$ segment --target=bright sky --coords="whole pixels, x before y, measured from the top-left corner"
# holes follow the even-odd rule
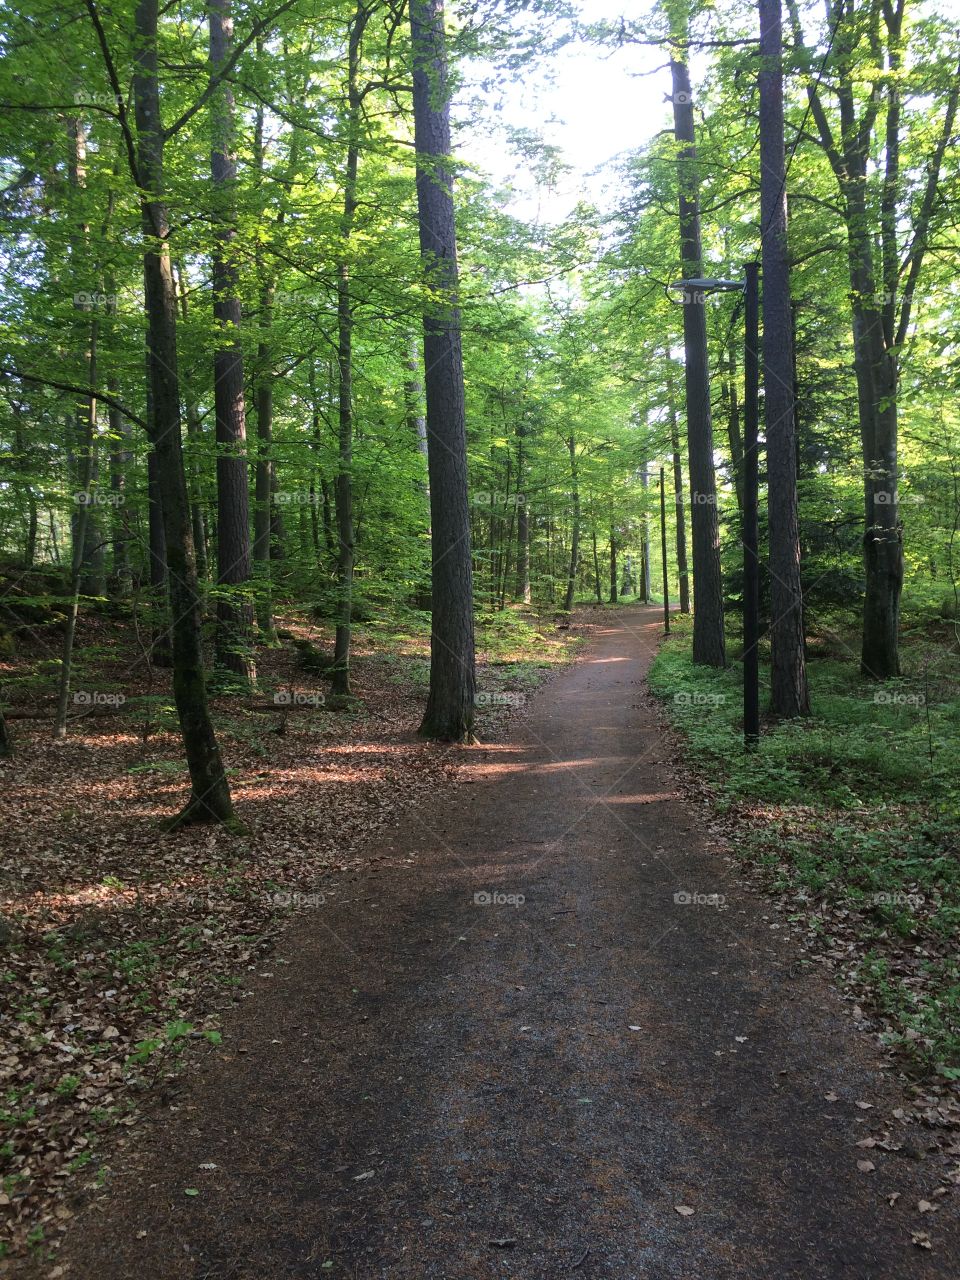
[[[460,158],[485,170],[499,183],[511,186],[516,194],[510,211],[528,219],[560,220],[583,196],[607,208],[613,204],[612,172],[597,172],[620,153],[638,147],[672,122],[665,96],[671,84],[662,49],[631,44],[613,51],[581,43],[566,46],[544,67],[524,76],[505,90],[501,118],[513,127],[535,130],[562,151],[573,172],[563,176],[554,191],[540,187],[507,150],[502,138],[472,130],[457,138]],[[582,22],[616,21],[624,11],[636,13],[636,5],[625,5],[623,0],[579,0]]]

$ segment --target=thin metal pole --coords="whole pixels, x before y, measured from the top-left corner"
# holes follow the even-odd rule
[[[664,466],[660,466],[660,514],[661,536],[663,588],[664,624],[665,635],[670,633],[668,565],[666,528],[665,479]]]
[[[744,452],[744,483],[742,544],[743,548],[743,709],[745,749],[749,751],[757,747],[760,735],[758,643],[759,639],[759,560],[758,509],[759,473],[758,458],[759,380],[759,267],[755,261],[745,265]]]

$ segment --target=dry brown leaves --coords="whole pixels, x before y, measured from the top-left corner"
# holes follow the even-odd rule
[[[144,1106],[167,1090],[191,1041],[217,1038],[217,1012],[244,993],[245,977],[262,959],[300,895],[320,893],[330,877],[377,860],[371,838],[439,788],[454,785],[459,750],[415,738],[425,690],[412,681],[412,650],[403,658],[361,646],[356,653],[354,684],[362,705],[355,715],[305,705],[283,715],[253,710],[240,699],[219,699],[214,706],[243,836],[203,827],[162,835],[157,824],[176,813],[186,799],[186,775],[179,769],[180,743],[172,729],[144,736],[133,717],[88,718],[75,723],[65,745],[51,743],[49,721],[17,721],[17,758],[3,763],[0,814],[6,853],[0,873],[0,1205],[0,1257],[52,1243],[71,1215],[68,1192],[98,1183],[103,1160]],[[271,685],[324,693],[324,685],[297,672],[289,648],[263,654],[261,673]],[[163,672],[149,682],[123,681],[128,699],[163,685]],[[117,650],[117,668],[126,669],[130,655]]]

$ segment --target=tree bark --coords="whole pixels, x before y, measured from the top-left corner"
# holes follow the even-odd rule
[[[337,566],[338,610],[331,688],[335,694],[350,694],[350,655],[355,554],[355,535],[353,513],[353,303],[350,278],[351,243],[356,211],[362,100],[359,83],[361,45],[369,14],[361,0],[351,22],[348,43],[347,89],[347,146],[343,182],[343,210],[341,224],[341,256],[337,267],[338,369],[338,466],[335,494],[338,542]]]
[[[74,519],[69,603],[67,610],[61,654],[61,662],[53,737],[58,741],[66,738],[73,649],[85,568],[89,563],[87,556],[87,540],[89,513],[93,497],[93,475],[97,410],[97,399],[92,394],[79,404],[77,416],[81,434],[79,466],[77,476],[80,487],[75,499],[77,509]],[[88,386],[96,386],[98,326],[95,318],[91,320],[86,358]]]
[[[253,635],[252,576],[243,352],[240,341],[242,314],[236,253],[237,219],[234,190],[237,179],[233,88],[224,80],[210,98],[212,196],[215,231],[212,265],[213,311],[218,343],[213,357],[217,455],[217,534],[218,580],[216,650],[217,663],[247,688],[256,682]],[[233,45],[232,0],[208,0],[210,73],[216,75],[231,56]]]
[[[781,0],[759,0],[760,36],[759,104],[762,273],[764,412],[767,457],[769,566],[771,582],[771,709],[776,716],[793,717],[809,714],[810,708],[805,662],[798,520],[792,316],[788,251],[783,89]]]
[[[173,690],[191,781],[191,798],[174,823],[228,821],[233,817],[230,794],[208,708],[203,663],[200,604],[181,437],[179,381],[177,372],[176,301],[170,255],[168,214],[164,200],[164,137],[160,111],[157,44],[158,0],[139,0],[136,11],[137,48],[133,83],[137,136],[136,182],[140,191],[144,246],[144,294],[147,317],[148,368],[152,405],[149,424],[156,461],[167,556],[169,591],[172,616]]]
[[[433,564],[430,692],[420,733],[444,740],[470,740],[474,715],[475,673],[470,517],[468,501],[466,435],[447,73],[442,0],[411,0],[410,11],[413,52],[413,77],[418,210],[421,254],[431,291],[424,322],[424,351]]]
[[[676,554],[679,585],[678,590],[680,613],[690,614],[690,598],[687,550],[685,505],[681,455],[680,451],[678,419],[676,410],[672,374],[668,371],[668,409],[670,424],[673,480],[676,517]]]
[[[198,579],[202,585],[208,577],[207,536],[207,521],[202,500],[203,479],[201,459],[204,441],[202,422],[195,398],[187,381],[184,390],[184,405],[187,433],[186,465],[188,470],[188,491],[190,500],[191,520]],[[181,315],[186,320],[189,309],[185,274],[182,265],[174,267],[175,288],[178,295]]]
[[[650,544],[649,521],[646,509],[646,497],[649,485],[648,468],[645,462],[641,469],[641,485],[644,492],[644,510],[642,518],[641,559],[641,588],[640,592],[642,603],[650,603],[651,587]]]
[[[899,675],[899,616],[904,567],[903,534],[898,505],[898,401],[900,353],[909,330],[914,299],[936,209],[941,202],[940,176],[960,105],[960,66],[946,98],[942,125],[927,153],[920,195],[905,198],[900,166],[903,4],[884,4],[878,8],[886,31],[886,48],[872,50],[872,85],[868,95],[857,54],[863,16],[851,3],[835,5],[831,75],[839,105],[839,137],[835,133],[820,96],[819,76],[806,86],[810,111],[842,196],[847,235],[854,357],[864,469],[864,551],[865,589],[860,672],[869,678],[881,680]],[[877,117],[885,103],[883,168],[878,219],[867,190],[871,167],[871,144]],[[805,52],[797,0],[788,0],[796,47]],[[908,249],[902,260],[899,239],[905,224],[909,229]],[[879,241],[879,278],[873,256]],[[878,20],[875,38],[883,30]]]
[[[693,660],[697,663],[719,667],[725,666],[725,642],[719,530],[709,378],[706,315],[702,299],[694,302],[692,294],[683,307],[688,455],[692,505],[691,511],[694,609]],[[681,258],[684,278],[697,278],[702,272],[702,257],[693,105],[688,67],[679,59],[687,38],[686,18],[675,24],[672,35],[678,55],[671,60],[674,137],[678,144],[679,206]]]
[[[572,523],[570,555],[565,598],[563,607],[566,612],[570,612],[573,608],[576,580],[579,564],[580,526],[580,499],[578,473],[578,463],[575,438],[572,434],[567,441],[567,445],[571,471],[571,498],[572,506],[571,519]]]

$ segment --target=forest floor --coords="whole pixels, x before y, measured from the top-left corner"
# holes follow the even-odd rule
[[[169,1101],[183,1069],[194,1065],[198,1044],[220,1042],[221,1010],[248,995],[255,976],[281,961],[266,958],[289,918],[303,906],[322,902],[330,876],[377,867],[383,858],[371,842],[435,794],[455,790],[457,750],[416,738],[430,669],[427,616],[411,612],[404,620],[372,618],[355,629],[353,688],[359,699],[346,710],[331,711],[323,678],[302,671],[292,640],[332,650],[332,638],[322,627],[291,617],[283,646],[259,652],[259,688],[256,697],[218,696],[212,704],[243,835],[200,827],[166,836],[159,824],[182,808],[188,789],[166,672],[143,663],[132,620],[85,613],[77,639],[73,713],[66,742],[50,740],[58,637],[34,633],[0,664],[5,703],[19,711],[47,718],[12,719],[16,758],[0,762],[0,1197],[0,1255],[45,1254],[70,1222],[73,1195],[104,1185],[113,1156],[145,1108]],[[534,615],[513,611],[481,617],[478,632],[479,733],[522,711],[529,692],[576,649],[579,638]]]
[[[858,1033],[850,1006],[825,973],[801,964],[802,939],[739,874],[712,822],[708,798],[692,795],[643,680],[661,628],[654,609],[596,615],[584,659],[558,675],[519,718],[457,758],[458,789],[442,788],[436,769],[393,827],[324,880],[323,894],[301,900],[268,961],[242,980],[252,995],[221,1018],[222,1041],[193,1048],[196,1061],[104,1168],[103,1189],[74,1199],[75,1218],[55,1259],[35,1250],[30,1274],[102,1280],[139,1274],[229,1280],[336,1275],[364,1278],[608,1277],[612,1280],[839,1280],[954,1276],[960,1241],[951,1155],[905,1104],[909,1088],[871,1038]],[[316,804],[304,780],[299,802]]]

